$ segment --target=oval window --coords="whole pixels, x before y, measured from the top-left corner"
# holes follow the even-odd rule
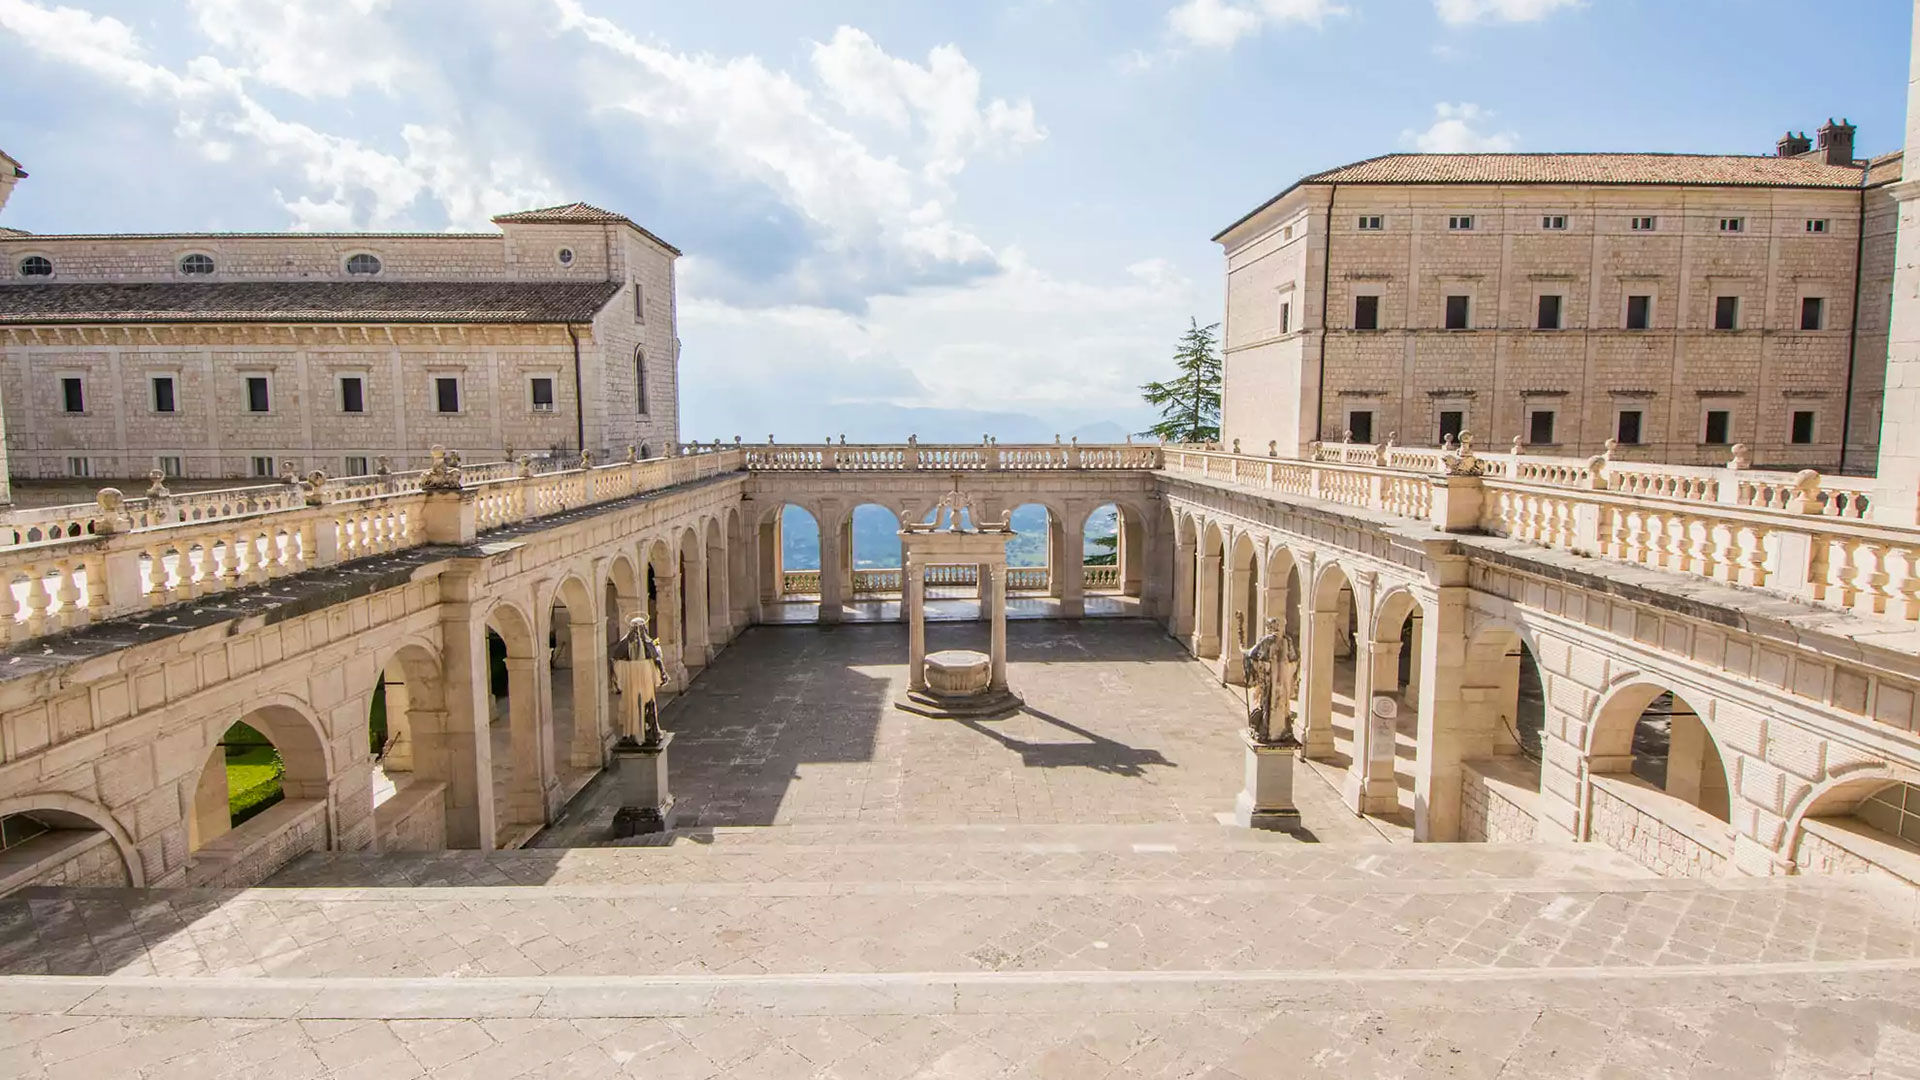
[[[377,274],[381,271],[382,265],[378,257],[368,253],[358,253],[349,257],[346,263],[346,269],[349,274],[364,275],[372,275]]]
[[[32,255],[22,259],[19,264],[19,272],[21,276],[52,276],[54,268],[52,262],[44,256]]]
[[[557,259],[562,266],[570,266],[574,259],[574,251],[570,248],[560,248],[557,253]]]
[[[215,262],[209,255],[194,253],[182,257],[179,262],[179,269],[181,273],[191,275],[201,275],[214,273],[215,267]]]

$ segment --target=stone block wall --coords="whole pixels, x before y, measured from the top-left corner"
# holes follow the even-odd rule
[[[38,836],[0,853],[0,896],[22,888],[37,886],[123,887],[130,884],[125,864],[109,833],[101,830],[60,829]]]
[[[1461,800],[1461,840],[1506,843],[1528,843],[1536,839],[1539,768],[1513,759],[1463,762]]]
[[[446,847],[445,783],[415,779],[405,782],[393,796],[375,808],[374,819],[377,849],[383,851],[425,851],[440,850]]]
[[[244,888],[257,884],[303,853],[328,849],[326,801],[286,799],[199,849],[180,883],[188,887],[217,888]]]
[[[1630,777],[1597,777],[1593,780],[1591,839],[1613,848],[1663,876],[1692,878],[1720,876],[1729,872],[1732,845],[1710,842],[1708,834],[1716,828],[1724,830],[1726,825],[1706,819],[1693,828],[1681,829],[1673,821],[1690,808]],[[1655,811],[1644,798],[1633,797],[1636,789],[1673,805]]]

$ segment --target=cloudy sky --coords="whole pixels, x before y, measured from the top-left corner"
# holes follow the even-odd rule
[[[39,232],[240,229],[474,229],[501,211],[581,199],[624,212],[681,247],[682,415],[687,436],[962,438],[993,429],[1009,440],[1074,429],[1105,436],[1146,425],[1136,385],[1159,374],[1187,318],[1219,319],[1222,269],[1212,233],[1302,174],[1395,149],[1768,151],[1781,131],[1845,114],[1860,126],[1863,152],[1897,149],[1904,120],[1909,5],[1902,0],[744,0],[92,0],[71,4],[0,0],[0,146],[30,169],[0,223]]]

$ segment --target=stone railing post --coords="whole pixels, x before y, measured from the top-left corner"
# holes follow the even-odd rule
[[[339,533],[331,512],[321,509],[309,510],[309,519],[300,532],[304,544],[308,544],[309,566],[315,568],[337,565],[340,561],[339,542]]]
[[[460,545],[472,543],[477,535],[476,499],[472,492],[440,490],[430,490],[425,493],[423,513],[424,537],[426,543]]]
[[[910,434],[907,440],[906,448],[903,454],[903,467],[910,471],[916,471],[921,468],[920,453],[916,434]]]
[[[143,607],[141,549],[128,534],[132,532],[132,521],[125,508],[124,498],[119,490],[111,487],[100,489],[97,496],[98,513],[94,521],[94,534],[103,541],[104,557],[98,565],[102,579],[97,584],[89,581],[89,593],[98,588],[101,595],[89,597],[89,607],[98,611],[103,610],[108,617],[129,613]]]
[[[1430,519],[1438,531],[1453,533],[1473,532],[1478,530],[1484,504],[1485,494],[1481,477],[1477,475],[1443,475],[1430,478],[1432,493]]]

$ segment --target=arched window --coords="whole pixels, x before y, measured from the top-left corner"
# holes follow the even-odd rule
[[[643,415],[648,412],[648,400],[644,349],[636,349],[634,356],[634,368],[636,383],[636,390],[637,412]]]
[[[193,253],[183,256],[179,261],[178,266],[181,273],[191,275],[201,275],[214,273],[215,267],[215,262],[209,255],[198,253]]]
[[[24,277],[39,276],[52,276],[54,267],[52,263],[47,257],[36,255],[31,255],[22,259],[18,265],[20,275]]]
[[[375,275],[381,271],[382,265],[379,258],[369,253],[358,253],[349,257],[346,262],[346,270],[349,274],[362,275]]]
[[[574,260],[574,252],[571,248],[563,247],[556,252],[557,261],[563,266],[571,266]]]

